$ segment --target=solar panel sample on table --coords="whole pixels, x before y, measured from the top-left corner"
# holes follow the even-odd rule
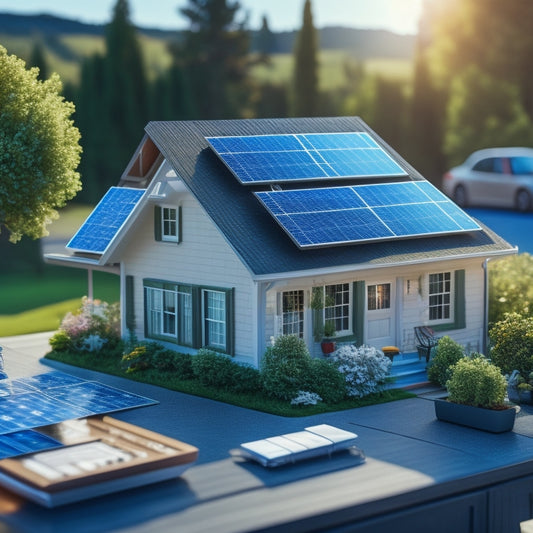
[[[98,204],[78,231],[67,244],[67,248],[77,251],[95,253],[104,253],[110,243],[120,229],[124,224],[143,195],[146,190],[121,187],[111,187]]]
[[[447,234],[480,230],[479,225],[431,184],[426,181],[413,181],[409,182],[373,184],[339,187],[258,192],[254,193],[300,249],[353,243]]]
[[[297,181],[302,180],[333,179],[363,177],[406,176],[406,172],[365,132],[348,132],[350,133],[291,134],[233,137],[207,137],[206,139],[222,161],[242,184]]]
[[[93,381],[89,381],[60,372],[55,371],[28,378],[9,379],[0,381],[0,442],[3,435],[61,422],[65,420],[113,412],[130,408],[151,405],[158,403],[151,399],[118,389]]]

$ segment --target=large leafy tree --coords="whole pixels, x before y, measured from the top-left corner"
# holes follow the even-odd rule
[[[241,7],[238,1],[220,0],[189,0],[188,5],[179,11],[189,20],[189,29],[185,31],[183,45],[174,49],[176,61],[184,65],[195,99],[195,108],[200,118],[207,119],[233,118],[246,113],[251,91],[249,83],[249,69],[251,65],[249,57],[250,39],[246,26],[247,22],[246,18],[238,20],[238,14]]]
[[[76,170],[80,160],[79,132],[71,119],[74,109],[73,104],[64,100],[61,94],[62,86],[59,78],[55,73],[46,81],[38,81],[38,68],[26,69],[23,61],[12,55],[8,55],[6,49],[0,46],[0,229],[8,229],[11,242],[17,242],[24,234],[34,239],[46,235],[46,224],[57,218],[57,209],[63,207],[81,188],[79,176]]]
[[[318,112],[319,93],[318,86],[318,62],[317,57],[318,43],[317,34],[314,25],[310,0],[306,0],[304,5],[303,20],[303,24],[296,41],[294,55],[294,81],[293,104],[293,114],[296,116],[316,116]]]

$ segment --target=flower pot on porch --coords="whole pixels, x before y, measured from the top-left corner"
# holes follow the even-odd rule
[[[513,407],[498,409],[489,409],[467,405],[455,403],[445,400],[438,399],[434,401],[436,418],[440,420],[477,429],[494,433],[500,433],[512,430],[516,415],[516,411]]]
[[[328,355],[335,351],[336,344],[335,341],[331,340],[323,340],[321,343],[321,347],[323,355]]]
[[[532,393],[533,391],[529,390],[520,390],[520,388],[519,387],[518,392],[519,403],[529,405],[533,404],[533,400]]]

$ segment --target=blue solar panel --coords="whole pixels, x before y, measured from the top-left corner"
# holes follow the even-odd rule
[[[331,178],[335,179],[361,177],[406,176],[406,172],[365,132],[345,133],[267,135],[259,136],[225,137],[207,137],[206,139],[222,161],[242,184],[285,182],[299,180],[314,180]]]
[[[78,251],[103,254],[117,233],[124,224],[143,195],[146,190],[121,187],[112,187],[107,192],[78,231],[68,243],[67,248]]]
[[[300,248],[308,248],[353,243],[448,234],[480,230],[479,225],[430,183],[425,181],[373,184],[339,187],[261,192],[254,193],[274,218]]]
[[[0,435],[10,434],[67,420],[77,418],[155,404],[154,400],[96,382],[83,380],[60,372],[55,371],[29,379],[25,378],[2,380],[3,388],[3,393],[0,399]]]

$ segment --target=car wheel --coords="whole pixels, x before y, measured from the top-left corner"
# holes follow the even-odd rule
[[[465,189],[462,185],[458,185],[454,190],[453,198],[455,202],[455,203],[461,207],[466,207],[467,205],[467,194]]]
[[[531,206],[531,197],[528,191],[522,189],[517,192],[515,200],[515,206],[518,211],[522,212],[526,212],[530,210]]]

